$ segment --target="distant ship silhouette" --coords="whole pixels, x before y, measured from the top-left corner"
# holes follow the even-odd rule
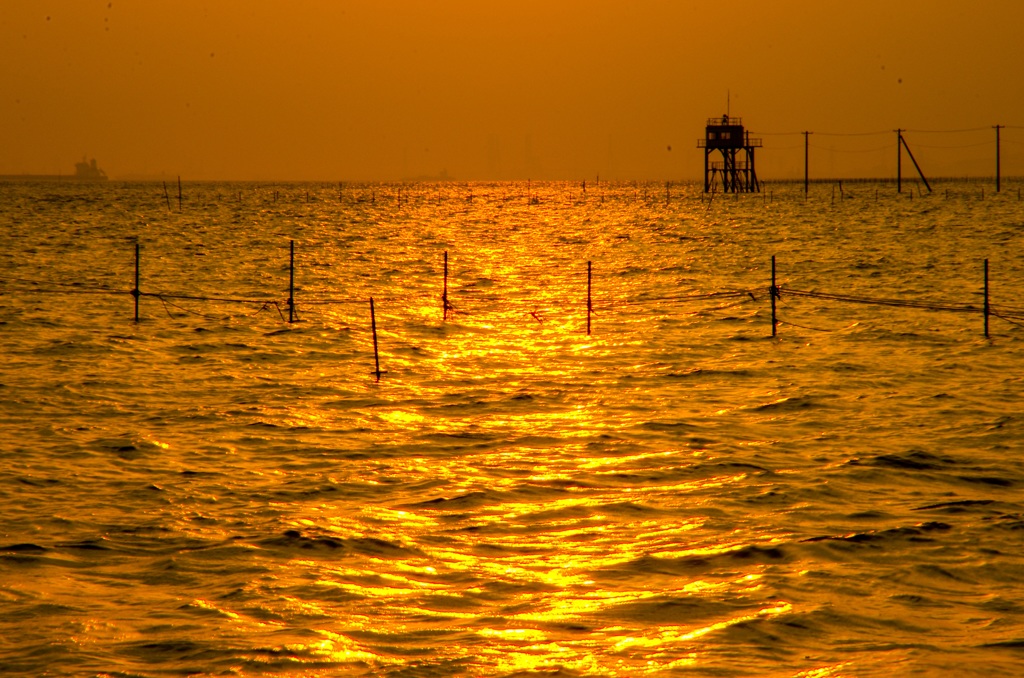
[[[0,175],[0,182],[99,182],[108,180],[106,173],[98,167],[95,157],[90,161],[83,158],[83,161],[75,164],[75,173],[67,175],[58,174],[54,175],[31,174],[15,175]]]

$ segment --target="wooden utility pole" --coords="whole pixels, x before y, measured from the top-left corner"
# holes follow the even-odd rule
[[[804,179],[805,197],[808,193],[809,187],[809,149],[809,135],[814,132],[805,131],[801,133],[805,136],[805,175]]]
[[[996,124],[994,128],[996,132],[996,193],[1000,192],[1001,169],[1000,156],[1000,130],[1005,126]]]

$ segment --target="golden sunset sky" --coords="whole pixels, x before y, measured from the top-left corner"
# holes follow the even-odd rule
[[[445,172],[457,179],[694,179],[701,176],[704,155],[696,147],[706,119],[729,111],[765,142],[757,157],[762,179],[803,177],[802,130],[811,130],[812,176],[893,176],[896,151],[895,129],[901,126],[925,171],[940,177],[994,174],[995,124],[1002,124],[1003,175],[1023,174],[1024,88],[1024,3],[1017,0],[756,1],[698,2],[687,0],[586,1],[394,0],[3,0],[0,15],[0,173],[69,173],[83,156],[95,157],[113,178],[179,176],[191,179],[288,180],[396,180]]]

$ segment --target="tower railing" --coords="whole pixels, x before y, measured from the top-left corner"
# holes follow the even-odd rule
[[[742,119],[738,117],[732,117],[723,116],[719,117],[708,118],[706,125],[709,126],[735,126],[742,125]]]
[[[745,138],[739,146],[740,147],[762,147],[762,138]],[[708,148],[707,144],[708,140],[706,139],[698,139],[698,144],[697,148]],[[711,148],[716,148],[723,144],[723,140],[711,140],[712,144]]]

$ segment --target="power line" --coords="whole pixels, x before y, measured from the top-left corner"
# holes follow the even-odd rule
[[[884,130],[886,131],[868,132],[842,133],[814,132],[823,136],[848,137],[865,136],[878,136],[889,135],[893,132],[890,130]]]
[[[871,153],[885,151],[891,151],[891,145],[869,149],[843,149],[831,147],[827,147],[815,145],[811,145],[811,148],[818,150],[845,153]]]
[[[990,146],[992,142],[978,142],[978,143],[955,145],[931,145],[915,143],[915,147],[935,149],[950,149],[971,148],[985,146]]]
[[[906,129],[903,131],[908,132],[930,134],[959,133],[986,131],[990,128],[984,127],[977,127],[975,128],[949,129],[947,130],[930,130]]]

